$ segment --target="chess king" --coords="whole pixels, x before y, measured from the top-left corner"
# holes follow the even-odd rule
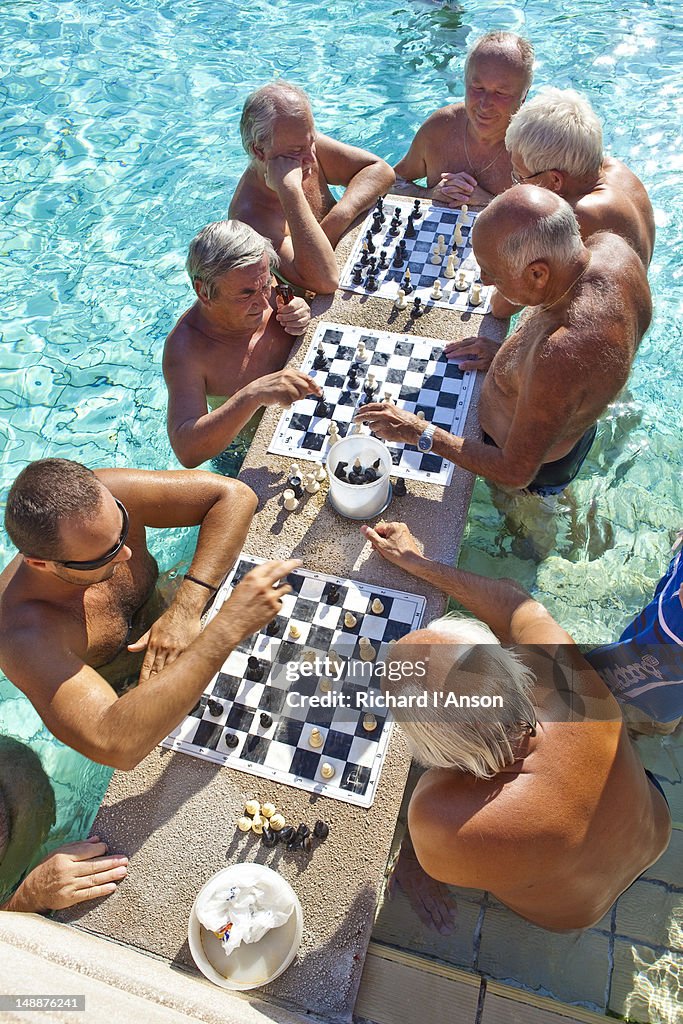
[[[92,760],[124,770],[133,769],[189,712],[232,648],[275,616],[289,585],[272,586],[300,564],[298,560],[264,563],[241,581],[210,624],[200,633],[200,617],[241,549],[256,506],[255,494],[242,482],[203,472],[150,472],[126,469],[100,469],[95,473],[77,463],[61,459],[42,459],[27,466],[16,479],[6,500],[5,527],[19,552],[0,576],[0,668],[30,700],[53,735]],[[161,529],[199,525],[197,545],[189,572],[181,579],[169,604],[158,587],[158,566],[146,547],[146,528]]]
[[[343,234],[359,214],[370,207],[377,197],[389,191],[394,181],[394,173],[388,164],[368,151],[335,141],[316,129],[308,96],[296,86],[279,79],[266,85],[247,96],[241,116],[240,129],[243,145],[250,161],[238,184],[230,206],[230,216],[244,221],[271,240],[280,261],[279,271],[290,284],[316,292],[331,293],[338,287],[338,273],[334,249]],[[346,185],[343,197],[336,203],[328,185]]]

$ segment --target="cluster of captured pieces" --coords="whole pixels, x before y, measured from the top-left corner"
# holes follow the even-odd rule
[[[297,828],[287,825],[284,815],[278,811],[275,805],[267,802],[262,805],[256,800],[250,800],[245,804],[244,815],[238,819],[237,826],[239,830],[246,833],[250,831],[260,836],[264,846],[271,848],[280,843],[286,845],[287,849],[292,851],[302,849],[309,853],[312,849],[314,838],[323,842],[329,834],[329,827],[327,823],[318,819],[312,829],[306,824],[301,822]]]

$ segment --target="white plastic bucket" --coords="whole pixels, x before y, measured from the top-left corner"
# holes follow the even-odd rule
[[[338,513],[352,519],[369,519],[380,513],[388,503],[392,463],[389,451],[381,440],[366,435],[354,434],[338,441],[330,450],[327,461],[327,470],[330,482],[329,489],[330,502]],[[371,467],[379,458],[378,479],[367,483],[354,485],[339,479],[334,474],[339,462],[347,462],[347,473],[358,457],[363,468]]]

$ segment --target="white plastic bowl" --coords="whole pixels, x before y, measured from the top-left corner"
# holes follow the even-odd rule
[[[367,435],[352,434],[335,443],[328,454],[327,469],[330,483],[329,490],[329,499],[335,510],[346,517],[358,520],[372,518],[385,508],[389,500],[390,474],[392,467],[391,457],[385,444],[380,440]],[[346,461],[349,470],[357,457],[365,468],[380,459],[379,478],[369,483],[354,485],[336,478],[334,472],[339,462]]]
[[[194,961],[207,979],[224,988],[243,991],[260,987],[272,981],[285,971],[295,958],[303,934],[303,913],[298,897],[287,881],[268,867],[252,863],[231,865],[219,871],[208,880],[199,892],[191,910],[188,925],[188,941]],[[222,941],[200,924],[196,912],[197,899],[207,890],[239,884],[246,870],[280,886],[282,895],[290,899],[294,908],[288,922],[266,933],[258,942],[247,944],[243,943],[227,957],[224,952]]]

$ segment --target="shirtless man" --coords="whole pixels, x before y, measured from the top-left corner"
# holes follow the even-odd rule
[[[483,36],[469,52],[465,65],[465,101],[444,106],[432,114],[417,132],[408,152],[395,167],[397,178],[409,183],[426,177],[427,188],[411,185],[411,194],[429,197],[452,208],[462,205],[483,206],[511,185],[511,161],[505,146],[505,134],[512,116],[524,101],[532,81],[534,52],[530,43],[513,33],[495,32]]]
[[[244,221],[271,240],[280,260],[280,272],[293,285],[319,293],[333,293],[338,285],[338,268],[333,250],[343,234],[359,214],[367,209],[394,184],[394,173],[387,163],[367,151],[338,142],[316,130],[309,99],[301,89],[279,79],[255,91],[245,101],[240,124],[242,142],[250,162],[238,184],[230,206],[230,216]],[[346,190],[342,198],[336,203],[328,185],[345,185]]]
[[[506,145],[512,159],[512,180],[519,184],[527,182],[549,189],[564,198],[574,210],[584,239],[599,231],[609,231],[621,236],[633,247],[647,268],[651,260],[655,238],[654,214],[646,191],[640,180],[621,162],[603,154],[601,123],[587,100],[575,91],[544,87],[513,116],[506,134]],[[519,310],[494,292],[491,309],[495,316],[506,317]]]
[[[28,697],[53,735],[91,759],[126,771],[133,768],[188,714],[233,647],[277,614],[280,596],[291,588],[272,588],[299,562],[270,562],[248,573],[210,624],[201,633],[201,615],[240,551],[257,503],[253,491],[238,481],[203,472],[151,472],[123,469],[101,469],[94,473],[79,464],[61,459],[44,459],[27,466],[11,486],[7,501],[4,526],[19,552],[0,577],[0,668]],[[146,529],[200,526],[194,558],[169,607],[163,612],[154,601],[158,568],[146,545]],[[127,683],[132,667],[124,662],[126,650],[137,655],[138,686],[118,696],[115,687]]]
[[[0,736],[0,910],[38,913],[66,908],[81,902],[110,895],[127,874],[128,857],[107,855],[107,846],[97,836],[61,846],[51,852],[29,871],[48,835],[55,820],[55,798],[52,786],[37,755],[25,744],[7,736]]]
[[[419,683],[432,693],[501,696],[503,708],[475,711],[437,701],[436,710],[395,713],[413,757],[429,769],[418,781],[409,806],[408,826],[418,863],[430,878],[447,884],[486,890],[522,917],[545,929],[563,931],[594,926],[629,885],[662,855],[669,842],[671,823],[667,802],[653,777],[647,775],[630,740],[617,703],[570,638],[542,606],[513,581],[490,579],[439,564],[423,555],[405,524],[382,524],[361,529],[381,556],[458,601],[481,621],[446,617],[400,640],[392,657],[405,663],[429,660],[427,674]],[[453,921],[446,901],[418,869],[409,846],[399,857],[397,879],[424,918],[446,931]],[[414,692],[416,682],[406,675],[399,684],[382,683],[390,693]],[[513,653],[499,645],[520,645]]]
[[[170,442],[180,462],[190,469],[221,453],[263,406],[276,404],[287,406],[310,393],[321,394],[313,379],[293,369],[284,369],[295,336],[303,333],[310,319],[310,309],[303,299],[295,297],[278,309],[273,303],[272,269],[279,262],[270,242],[244,223],[227,220],[208,225],[191,241],[186,267],[197,298],[192,307],[183,314],[167,338],[163,359],[163,370],[169,396],[167,420]]]
[[[625,385],[636,350],[651,318],[651,299],[644,266],[631,247],[616,235],[603,232],[582,243],[576,218],[567,202],[549,191],[532,185],[517,185],[496,199],[479,215],[473,230],[473,246],[484,284],[494,284],[508,301],[534,307],[502,345],[481,336],[447,344],[445,353],[463,368],[488,370],[481,393],[479,416],[484,435],[484,442],[454,436],[394,406],[375,403],[363,407],[355,418],[369,423],[374,432],[385,439],[417,444],[507,489],[522,489],[544,496],[560,493],[576,475],[594,439],[598,417]]]

